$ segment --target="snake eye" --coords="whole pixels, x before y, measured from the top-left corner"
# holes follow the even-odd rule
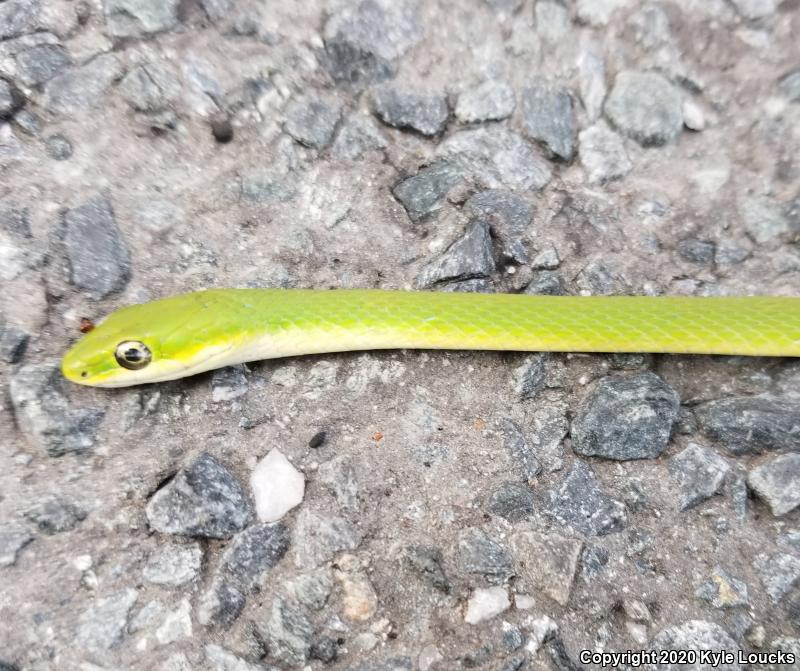
[[[152,355],[150,349],[143,343],[139,341],[123,341],[116,347],[115,356],[117,363],[124,368],[131,370],[138,370],[146,367],[152,359]]]

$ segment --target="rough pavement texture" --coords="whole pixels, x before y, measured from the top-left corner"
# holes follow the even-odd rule
[[[265,362],[145,388],[94,390],[63,383],[54,364],[78,335],[82,317],[94,320],[123,305],[204,287],[369,287],[538,293],[797,294],[800,286],[800,4],[793,0],[436,0],[317,0],[265,3],[246,0],[0,0],[0,665],[2,669],[150,670],[308,668],[408,671],[575,669],[579,651],[693,647],[800,650],[800,365],[787,360],[686,356],[409,352],[354,353]],[[250,482],[256,463],[277,448],[305,478],[304,500],[273,525],[257,522]]]

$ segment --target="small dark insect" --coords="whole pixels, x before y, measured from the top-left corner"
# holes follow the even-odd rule
[[[85,317],[81,317],[80,322],[79,329],[81,333],[87,333],[93,330],[95,326],[91,320]]]
[[[324,443],[327,437],[326,431],[320,431],[313,436],[310,440],[308,444],[309,448],[317,448],[321,447]]]

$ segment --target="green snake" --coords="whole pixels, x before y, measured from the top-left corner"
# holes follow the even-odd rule
[[[257,360],[315,353],[398,348],[475,350],[678,353],[783,356],[800,356],[800,297],[752,297],[548,296],[371,290],[215,289],[174,296],[117,310],[75,344],[64,357],[61,370],[69,380],[90,386],[117,387],[176,379],[225,366]]]

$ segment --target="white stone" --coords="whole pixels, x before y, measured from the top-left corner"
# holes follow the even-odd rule
[[[156,632],[156,637],[160,645],[166,645],[185,638],[190,638],[192,634],[191,605],[187,599],[183,599],[176,610],[169,612],[165,617],[161,625]]]
[[[506,589],[499,586],[476,589],[473,593],[468,602],[465,617],[465,621],[470,624],[476,624],[494,617],[508,609],[511,604]]]
[[[443,656],[435,645],[429,644],[423,648],[418,657],[418,666],[420,671],[428,671],[436,663],[442,660]]]
[[[703,111],[699,105],[692,100],[688,99],[683,101],[682,108],[683,120],[684,124],[688,129],[696,131],[702,131],[705,127],[705,117]]]
[[[531,596],[526,594],[516,594],[514,598],[515,602],[515,607],[520,610],[526,610],[531,609],[535,607],[536,603],[535,599]]]
[[[275,448],[270,451],[256,466],[250,478],[250,483],[253,494],[258,519],[262,522],[273,522],[281,519],[287,512],[301,503],[303,499],[305,482],[303,474],[292,465],[282,452]]]

